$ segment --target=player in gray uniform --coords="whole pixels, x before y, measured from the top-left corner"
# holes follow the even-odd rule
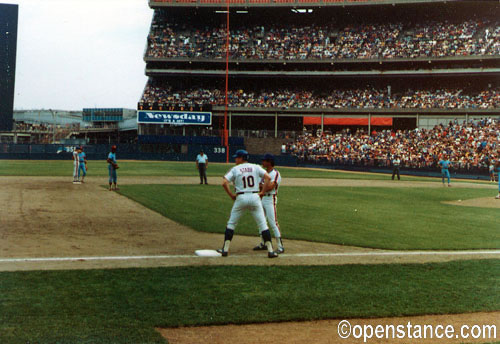
[[[244,212],[249,211],[258,225],[259,231],[267,249],[269,258],[274,258],[279,256],[273,249],[271,235],[268,228],[262,204],[261,199],[270,189],[270,176],[263,168],[258,165],[248,163],[248,152],[244,150],[238,150],[234,156],[236,165],[224,176],[222,185],[228,195],[234,202],[229,220],[226,227],[223,248],[217,251],[225,258],[228,254],[229,248],[238,222]],[[264,178],[264,185],[259,193],[259,181]],[[230,186],[231,181],[235,187],[236,195],[231,191]]]
[[[262,204],[269,225],[273,230],[278,246],[277,253],[284,253],[284,248],[281,236],[281,231],[278,223],[277,216],[278,189],[281,182],[281,175],[274,167],[275,163],[274,160],[274,156],[270,154],[265,154],[262,160],[263,167],[267,172],[271,178],[270,185],[271,190],[266,193],[262,198]],[[262,240],[258,246],[254,247],[254,250],[263,250],[267,249]]]

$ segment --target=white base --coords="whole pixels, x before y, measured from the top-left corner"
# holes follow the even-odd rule
[[[206,250],[196,250],[195,253],[197,256],[204,257],[221,257],[221,254],[215,250],[210,250],[204,249]]]

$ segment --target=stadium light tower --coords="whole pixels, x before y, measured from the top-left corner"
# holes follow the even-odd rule
[[[226,62],[225,85],[225,100],[224,123],[224,134],[223,136],[224,140],[224,144],[226,151],[226,163],[230,162],[229,161],[229,155],[228,134],[227,126],[228,104],[228,85],[229,63],[229,53],[230,45],[229,47],[230,31],[229,27],[230,23],[230,14],[229,12],[230,6],[229,4],[230,0],[226,0],[226,22],[227,20],[226,27]]]

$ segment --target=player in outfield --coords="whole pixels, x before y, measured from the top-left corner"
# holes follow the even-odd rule
[[[281,254],[285,252],[281,235],[281,230],[278,223],[277,214],[278,190],[281,183],[281,175],[275,168],[275,157],[271,154],[265,154],[262,160],[262,165],[269,175],[271,179],[270,184],[270,189],[262,198],[262,204],[269,225],[272,229],[278,245],[277,253]],[[254,247],[254,250],[265,250],[266,246],[262,240],[260,244]],[[265,180],[261,180],[261,188]]]
[[[119,167],[117,163],[116,156],[116,152],[117,148],[114,144],[111,148],[111,152],[108,155],[107,161],[108,165],[109,183],[109,191],[116,190],[118,190],[117,183],[117,173],[116,171]],[[114,188],[112,188],[112,185],[114,185]]]
[[[449,167],[450,167],[452,163],[448,160],[448,157],[445,153],[442,158],[443,159],[438,162],[438,166],[439,164],[441,168],[442,182],[444,187],[445,183],[445,178],[447,178],[448,187],[452,186],[451,185],[450,182],[450,178]]]
[[[228,195],[234,202],[229,220],[226,227],[223,248],[217,251],[224,257],[228,256],[229,247],[239,220],[246,210],[250,212],[258,226],[260,234],[267,249],[269,258],[275,258],[279,255],[273,250],[271,234],[268,228],[262,204],[261,198],[271,190],[270,183],[271,178],[267,172],[259,165],[248,163],[248,152],[244,150],[238,150],[234,156],[236,165],[224,176],[222,185]],[[231,181],[234,184],[236,193],[233,193],[230,188]],[[263,179],[264,183],[259,193],[259,181]]]

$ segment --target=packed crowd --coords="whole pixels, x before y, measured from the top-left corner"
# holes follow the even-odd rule
[[[406,58],[483,55],[500,55],[500,22],[470,20],[458,23],[442,22],[431,22],[411,24],[401,22],[381,24],[348,26],[341,28],[330,25],[293,25],[281,26],[277,24],[262,26],[236,27],[231,30],[230,45],[230,57],[234,59],[274,59],[285,60],[332,59]],[[156,12],[148,39],[147,57],[186,58],[207,58],[220,59],[225,58],[226,31],[224,27],[206,27],[201,29],[167,19],[161,11]]]
[[[252,91],[238,90],[231,90],[228,94],[228,102],[230,107],[264,108],[352,108],[360,109],[367,108],[426,108],[461,109],[465,108],[478,109],[485,109],[500,108],[500,86],[477,92],[469,92],[459,89],[413,90],[410,89],[403,93],[393,93],[389,95],[389,91],[385,89],[368,88],[364,89],[337,89],[319,92],[302,90],[292,90],[288,89]],[[220,106],[225,105],[225,93],[219,89],[197,88],[176,90],[169,86],[164,86],[148,83],[144,91],[141,101],[143,103],[155,103],[185,106],[207,105]]]
[[[486,169],[492,161],[499,158],[500,140],[500,120],[491,118],[468,123],[459,123],[455,120],[447,125],[440,125],[428,130],[422,129],[393,131],[389,130],[375,131],[368,133],[362,129],[351,133],[347,128],[338,134],[316,136],[309,134],[298,137],[295,142],[289,143],[286,148],[287,152],[296,156],[304,162],[344,165],[389,167],[393,158],[398,157],[401,161],[401,166],[408,168],[425,168],[430,169],[437,168],[437,163],[446,153],[453,165],[452,167],[458,170]]]

